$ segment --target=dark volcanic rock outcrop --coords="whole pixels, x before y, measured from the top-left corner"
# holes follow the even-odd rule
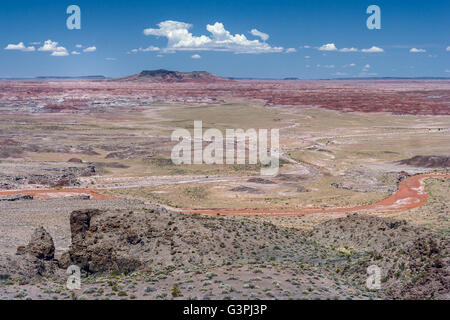
[[[274,184],[276,183],[270,180],[257,177],[255,178],[251,178],[247,180],[247,182],[261,184]]]
[[[252,221],[247,218],[231,218],[185,215],[154,207],[128,211],[120,210],[112,211],[88,210],[74,211],[70,218],[72,241],[70,249],[61,256],[57,264],[55,260],[46,260],[53,256],[54,248],[48,234],[41,227],[36,231],[29,246],[22,248],[22,254],[0,265],[0,273],[9,274],[14,278],[19,274],[28,278],[38,275],[62,273],[71,265],[77,265],[89,273],[119,271],[152,271],[153,275],[171,271],[180,272],[227,266],[246,265],[261,265],[270,266],[297,265],[299,274],[311,270],[333,272],[337,278],[342,279],[359,289],[363,289],[366,283],[368,266],[377,265],[381,271],[381,289],[377,291],[377,296],[399,299],[448,299],[450,279],[449,270],[448,240],[425,229],[414,226],[402,221],[365,215],[353,215],[328,221],[316,226],[311,232],[276,226],[266,221]]]
[[[170,212],[160,208],[144,209],[138,212],[102,212],[94,210],[76,211],[71,214],[72,244],[67,254],[63,255],[61,265],[65,267],[71,264],[77,265],[89,273],[116,271],[139,271],[159,270],[167,268],[184,268],[209,265],[223,265],[229,263],[247,263],[256,261],[271,263],[278,261],[290,262],[299,261],[305,254],[300,248],[304,240],[300,231],[281,228],[272,225],[245,221],[207,217],[195,215],[189,216]],[[308,254],[317,255],[316,250],[311,250]]]
[[[238,186],[228,190],[230,191],[233,192],[242,192],[252,194],[261,194],[265,193],[261,190],[254,188],[246,186],[242,186]]]
[[[84,239],[87,231],[89,230],[91,220],[93,216],[101,213],[101,211],[97,209],[92,210],[81,210],[73,211],[70,216],[70,222],[72,242],[76,242],[79,238]]]
[[[75,211],[71,216],[72,244],[69,251],[61,259],[61,266],[66,267],[71,264],[76,264],[89,273],[117,271],[149,271],[154,270],[196,268],[200,266],[214,266],[231,264],[309,263],[319,266],[326,265],[356,285],[364,287],[367,277],[366,270],[369,265],[378,265],[382,271],[382,289],[379,294],[398,299],[407,298],[411,299],[442,298],[449,291],[448,252],[448,242],[424,229],[410,225],[404,221],[361,215],[355,215],[331,220],[319,225],[309,234],[299,230],[280,227],[267,223],[259,223],[246,220],[217,218],[194,215],[189,216],[168,212],[162,209],[146,209],[139,212],[102,212],[97,210]]]
[[[36,258],[44,260],[53,260],[54,258],[55,248],[53,240],[51,236],[43,227],[38,227],[34,232],[31,237],[30,241],[26,247],[19,247],[17,251],[19,255],[20,254],[28,254]]]
[[[3,258],[0,254],[0,273],[8,274],[17,279],[18,275],[21,282],[25,281],[26,282],[33,278],[45,275],[49,277],[61,272],[58,268],[57,260],[55,260],[55,246],[51,236],[42,226],[35,229],[32,235],[29,243],[25,246],[19,246],[17,249],[16,256],[8,257],[6,261],[1,259]]]
[[[433,168],[450,168],[450,156],[416,156],[409,159],[400,160],[399,163],[401,164],[418,167]]]
[[[134,270],[140,265],[133,258],[129,258],[130,254],[126,252],[129,250],[121,243],[122,233],[120,220],[116,222],[112,221],[107,222],[106,225],[101,225],[104,219],[94,219],[99,215],[104,214],[106,218],[109,215],[98,210],[79,210],[71,213],[70,220],[72,243],[69,252],[69,259],[71,263],[78,265],[88,272],[95,272],[115,270],[123,271],[128,270]],[[111,233],[105,238],[106,233]],[[63,260],[68,259],[63,256]]]
[[[310,236],[312,240],[325,245],[329,245],[344,251],[348,256],[349,261],[340,266],[340,274],[362,284],[367,279],[366,268],[370,265],[377,265],[381,270],[381,287],[387,296],[397,299],[417,299],[440,298],[448,299],[448,294],[450,290],[449,256],[448,251],[449,246],[448,239],[439,237],[424,228],[411,225],[404,221],[364,215],[352,215],[347,217],[330,220],[315,227]],[[356,265],[350,262],[355,259]]]
[[[81,159],[77,158],[72,158],[68,160],[68,162],[73,163],[83,163],[83,161]]]
[[[70,220],[72,243],[68,255],[63,255],[63,260],[62,264],[66,265],[70,260],[70,264],[75,264],[89,272],[96,272],[117,270],[120,271],[128,271],[135,270],[140,266],[140,262],[133,257],[133,250],[128,249],[126,244],[137,244],[137,236],[131,231],[127,231],[131,228],[139,228],[142,221],[134,221],[138,224],[129,223],[122,225],[122,219],[115,220],[113,215],[96,210],[79,210],[71,213]],[[130,242],[129,239],[135,239]]]

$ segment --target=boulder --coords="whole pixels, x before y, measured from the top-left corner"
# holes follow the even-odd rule
[[[53,240],[51,236],[43,227],[40,227],[35,229],[34,233],[33,233],[30,241],[25,248],[18,247],[18,253],[26,253],[30,255],[39,259],[46,260],[53,260],[54,258],[55,248]]]
[[[67,253],[64,253],[60,260],[60,267],[66,267],[67,265],[74,264],[79,266],[84,270],[91,273],[106,271],[130,271],[135,270],[140,267],[141,263],[130,251],[130,246],[136,246],[141,240],[139,236],[135,233],[121,225],[119,221],[114,221],[114,219],[108,219],[108,215],[104,212],[99,210],[88,210],[73,211],[70,216],[71,237],[72,243]],[[113,234],[111,239],[102,237],[110,232]],[[141,227],[142,223],[137,223],[135,228]],[[103,232],[99,232],[101,228]]]
[[[70,216],[70,226],[71,230],[72,244],[76,243],[79,238],[84,239],[87,231],[90,227],[90,223],[93,216],[101,213],[101,211],[97,209],[91,210],[81,210],[73,211]]]

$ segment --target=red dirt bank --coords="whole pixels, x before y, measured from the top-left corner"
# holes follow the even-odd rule
[[[426,203],[428,197],[424,185],[425,178],[450,178],[449,174],[421,174],[404,179],[399,183],[397,192],[385,199],[374,204],[354,207],[330,208],[325,209],[317,208],[291,208],[269,209],[265,208],[241,209],[211,209],[181,210],[180,213],[191,214],[198,214],[214,216],[218,215],[235,216],[292,216],[310,214],[331,214],[336,217],[338,217],[350,212],[361,211],[399,211],[419,207]],[[63,189],[59,190],[49,189],[40,189],[38,190],[16,190],[0,191],[0,195],[21,194],[30,195],[39,199],[47,199],[67,196],[88,195],[93,199],[112,199],[116,197],[102,194],[96,192],[104,189]]]
[[[406,210],[421,206],[426,203],[428,197],[424,185],[425,178],[450,178],[450,175],[438,174],[423,174],[410,177],[403,180],[399,183],[397,192],[385,199],[374,204],[361,206],[351,207],[322,209],[318,208],[291,208],[269,209],[210,209],[188,210],[181,211],[184,213],[189,214],[218,215],[235,216],[255,216],[259,215],[270,216],[290,216],[310,214],[336,214],[360,211],[381,211],[379,210],[394,211]]]

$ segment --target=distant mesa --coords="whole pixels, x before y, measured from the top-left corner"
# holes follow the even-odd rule
[[[88,75],[86,76],[48,76],[26,77],[20,77],[4,78],[0,78],[0,80],[15,81],[40,81],[44,82],[49,81],[70,81],[81,80],[100,81],[108,79],[108,78],[102,75]]]
[[[39,76],[34,78],[34,79],[39,80],[102,80],[106,79],[106,77],[102,75],[89,75],[87,76]]]
[[[230,82],[233,80],[222,78],[220,77],[205,71],[179,72],[175,71],[171,71],[163,69],[157,70],[145,70],[138,74],[133,75],[128,77],[118,79],[118,81],[135,81],[157,83],[163,82],[164,83],[174,83],[178,82],[182,83],[186,82],[193,83],[205,83],[226,82]]]

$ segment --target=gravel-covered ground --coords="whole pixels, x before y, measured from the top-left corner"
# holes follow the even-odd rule
[[[42,200],[0,201],[0,252],[5,253],[14,254],[18,246],[27,244],[34,229],[39,226],[44,226],[52,236],[55,243],[57,254],[67,249],[70,244],[70,231],[69,218],[71,211],[79,209],[98,209],[111,210],[115,209],[132,210],[137,208],[141,208],[145,205],[141,201],[121,199],[95,200],[83,200],[75,197],[73,198],[65,198]]]

